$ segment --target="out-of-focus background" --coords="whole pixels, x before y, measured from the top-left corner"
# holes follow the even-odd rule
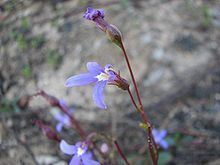
[[[105,91],[105,99],[109,108],[105,111],[98,109],[92,101],[92,86],[67,89],[64,85],[65,81],[69,76],[86,72],[86,62],[91,61],[96,61],[103,66],[108,63],[114,64],[116,70],[120,70],[122,76],[130,80],[122,53],[119,48],[109,42],[103,32],[98,29],[93,23],[82,18],[83,14],[88,6],[105,9],[105,18],[108,22],[117,26],[123,34],[123,40],[139,85],[144,104],[144,108],[155,128],[168,130],[168,134],[166,139],[170,145],[168,150],[160,150],[161,155],[160,164],[179,164],[188,165],[201,164],[216,165],[220,164],[220,46],[220,0],[107,0],[103,1],[87,0],[0,0],[0,161],[0,165],[27,164],[42,164],[64,164],[69,159],[61,154],[57,145],[43,136],[40,130],[31,124],[31,118],[40,118],[55,127],[56,122],[50,113],[52,109],[46,101],[39,97],[32,99],[28,106],[25,101],[28,96],[42,89],[48,93],[66,101],[69,105],[74,107],[74,114],[86,130],[101,132],[117,137],[129,160],[134,164],[145,164],[144,159],[146,159],[144,133],[138,126],[140,121],[139,115],[134,111],[127,93],[111,86],[107,87]],[[73,143],[79,139],[76,133],[70,129],[64,129],[62,136]]]

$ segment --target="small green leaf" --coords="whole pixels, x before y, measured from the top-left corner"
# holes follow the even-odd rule
[[[40,36],[36,36],[32,37],[30,42],[31,46],[31,47],[36,49],[42,47],[45,42],[45,39],[43,35],[38,35]]]
[[[144,123],[140,122],[142,123],[139,123],[139,127],[140,127],[146,130],[148,129],[148,125]]]
[[[49,66],[53,68],[51,69],[58,69],[58,68],[62,61],[62,57],[60,53],[56,50],[48,50],[47,55],[46,53],[46,58],[48,59],[46,59]]]
[[[22,75],[27,79],[29,79],[32,75],[32,71],[30,66],[29,65],[25,65],[22,69]]]
[[[203,26],[207,28],[211,25],[211,16],[209,8],[207,5],[203,5],[201,8],[201,12],[203,17],[201,18],[203,18],[202,23]]]
[[[25,32],[29,30],[30,28],[30,24],[28,18],[22,18],[21,23],[21,25],[22,31],[26,31]]]
[[[173,138],[175,144],[177,144],[181,139],[181,134],[180,133],[176,133]]]
[[[11,101],[7,99],[5,99],[3,98],[0,103],[0,112],[12,112],[13,111],[13,107]]]
[[[18,45],[19,49],[24,50],[28,48],[28,43],[24,36],[22,34],[18,34],[16,40],[16,41]]]

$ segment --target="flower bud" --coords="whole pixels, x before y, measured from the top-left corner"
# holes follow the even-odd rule
[[[117,76],[117,79],[115,79],[116,84],[114,85],[116,85],[123,90],[128,90],[129,88],[129,84],[126,79],[123,78],[119,76]]]
[[[29,102],[31,98],[31,96],[27,95],[23,95],[25,96],[21,96],[17,102],[18,107],[22,109],[26,109],[28,106]]]
[[[108,26],[107,25],[106,33],[110,41],[111,41],[120,47],[121,47],[122,43],[122,35],[118,28],[115,26],[111,24]]]
[[[109,148],[107,144],[105,143],[103,143],[100,148],[101,152],[105,154],[107,154],[109,152]]]
[[[43,98],[47,100],[47,101],[50,105],[55,107],[59,107],[60,103],[60,101],[55,97],[48,94],[42,90],[40,91],[39,92],[35,94],[35,96],[39,95],[43,97]]]
[[[127,80],[121,77],[119,72],[118,74],[113,68],[110,64],[109,67],[106,71],[111,75],[114,77],[111,81],[108,82],[109,85],[115,85],[123,90],[127,90],[129,89],[129,85],[130,85]]]
[[[40,128],[41,128],[42,131],[45,136],[47,136],[48,139],[54,140],[58,142],[60,142],[61,141],[57,134],[54,130],[54,129],[45,124],[41,121],[40,120],[36,120],[35,122],[34,120],[34,124],[35,124]]]

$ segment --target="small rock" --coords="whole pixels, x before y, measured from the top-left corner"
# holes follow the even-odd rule
[[[152,36],[150,34],[146,33],[147,34],[143,34],[141,37],[141,41],[143,44],[147,44],[151,42],[152,42]]]
[[[175,39],[174,44],[176,47],[184,51],[193,51],[197,49],[199,45],[199,43],[192,35],[188,35],[186,36],[180,36]]]
[[[39,164],[52,164],[55,165],[53,164],[60,165],[65,165],[67,164],[63,161],[60,161],[58,157],[53,156],[49,155],[38,155],[37,157],[36,155],[36,160],[37,160]]]
[[[219,165],[220,163],[220,159],[216,159],[218,160],[215,160],[209,163],[206,164],[208,165]]]
[[[153,56],[153,59],[157,60],[161,60],[164,56],[165,52],[164,54],[164,49],[162,48],[159,48],[155,49],[152,56]]]

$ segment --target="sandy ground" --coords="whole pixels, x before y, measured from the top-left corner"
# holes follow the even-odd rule
[[[86,71],[86,62],[95,60],[103,66],[109,63],[114,64],[116,70],[120,70],[122,76],[130,80],[122,53],[118,48],[107,40],[103,33],[90,22],[81,17],[87,6],[92,6],[96,8],[104,8],[106,12],[106,20],[120,29],[123,35],[124,44],[129,55],[140,90],[146,112],[156,128],[166,128],[173,139],[177,132],[184,136],[190,136],[193,140],[184,142],[183,138],[169,150],[171,157],[170,164],[218,164],[218,159],[220,155],[219,135],[220,85],[219,53],[220,33],[220,4],[218,0],[208,1],[151,0],[147,1],[106,1],[102,2],[96,1],[87,2],[75,1],[66,1],[62,2],[58,1],[8,1],[0,3],[0,18],[2,22],[0,26],[0,76],[1,100],[6,99],[12,101],[28,94],[32,94],[41,89],[59,98],[65,99],[69,105],[76,107],[75,116],[89,130],[96,130],[106,133],[106,127],[111,126],[109,134],[116,134],[129,155],[133,153],[127,145],[139,146],[145,143],[135,139],[143,137],[143,132],[137,128],[140,120],[134,110],[126,93],[114,87],[108,86],[105,92],[106,102],[109,107],[107,111],[101,111],[94,104],[92,100],[92,86],[67,89],[64,85],[65,81],[69,76]],[[46,102],[39,98],[34,98],[27,109],[9,113],[1,112],[0,129],[0,164],[33,164],[33,156],[41,163],[47,164],[55,162],[62,164],[64,158],[59,151],[57,146],[41,135],[40,131],[27,120],[34,118],[42,118],[54,125],[55,121],[47,110],[51,109]],[[77,136],[70,131],[66,131],[64,137]],[[11,2],[13,9],[8,7]],[[136,136],[129,130],[134,131]]]

